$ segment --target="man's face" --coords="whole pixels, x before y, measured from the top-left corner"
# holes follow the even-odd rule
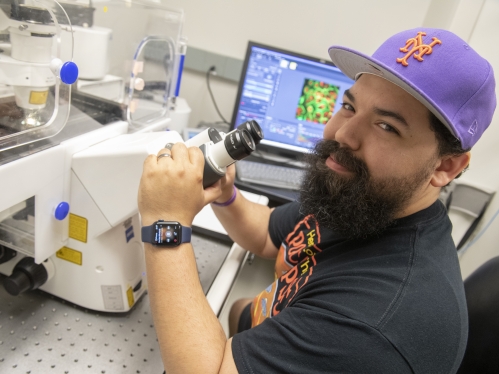
[[[313,213],[321,224],[338,231],[349,237],[364,237],[382,231],[396,218],[410,214],[421,209],[417,203],[434,193],[430,181],[438,159],[436,134],[430,128],[428,110],[420,103],[405,91],[380,77],[364,73],[344,95],[342,107],[325,126],[323,142],[319,143],[309,161],[311,166],[304,183],[301,195],[302,211],[307,214]]]

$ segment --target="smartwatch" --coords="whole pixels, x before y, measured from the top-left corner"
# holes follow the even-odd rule
[[[159,220],[151,225],[142,227],[141,232],[142,242],[149,243],[157,246],[170,247],[176,247],[183,243],[187,243],[191,241],[192,228],[183,226],[179,222]]]

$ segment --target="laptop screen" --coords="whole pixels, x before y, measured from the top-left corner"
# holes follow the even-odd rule
[[[334,113],[339,110],[343,92],[353,84],[352,80],[345,75],[331,62],[255,43],[249,41],[231,124],[232,128],[248,120],[256,120],[262,128],[265,138],[259,145],[259,149],[288,155],[301,154],[312,148],[317,140],[321,138],[325,124]]]

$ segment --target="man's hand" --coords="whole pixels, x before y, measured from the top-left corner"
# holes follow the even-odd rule
[[[151,155],[145,160],[138,195],[138,205],[143,225],[150,225],[159,219],[177,221],[183,225],[190,226],[196,214],[210,201],[206,199],[202,186],[204,162],[204,157],[200,149],[196,147],[187,148],[183,143],[177,143],[170,149],[161,149],[157,155]],[[162,153],[170,156],[165,156],[158,158]]]
[[[227,167],[226,174],[221,180],[206,188],[205,191],[206,201],[210,203],[214,201],[221,203],[228,201],[232,196],[235,177],[235,165],[233,164]]]

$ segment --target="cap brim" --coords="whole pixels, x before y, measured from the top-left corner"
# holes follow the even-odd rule
[[[450,124],[451,122],[439,109],[437,105],[415,86],[400,76],[393,70],[377,60],[371,57],[347,48],[338,46],[333,46],[329,48],[329,55],[334,64],[346,75],[351,79],[356,80],[360,74],[366,73],[376,75],[385,79],[398,86],[410,94],[420,102],[438,118],[449,130],[457,139],[455,131]]]

